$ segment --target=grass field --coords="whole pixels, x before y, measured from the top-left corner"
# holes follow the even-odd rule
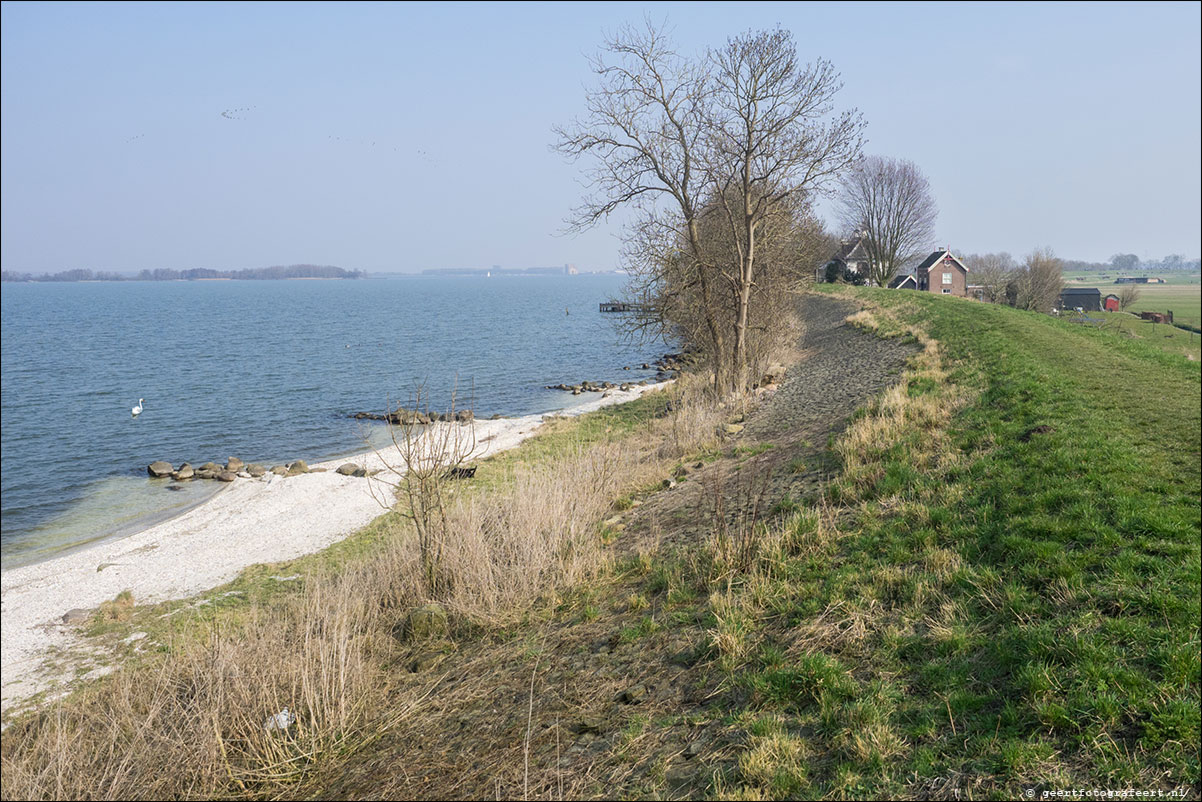
[[[1196,326],[1202,325],[1202,278],[1198,273],[1171,272],[1147,274],[1137,272],[1132,275],[1160,276],[1166,280],[1166,284],[1136,284],[1141,296],[1129,309],[1134,312],[1147,311],[1163,312],[1173,310],[1175,321]],[[1115,272],[1105,273],[1085,271],[1065,272],[1064,277],[1068,286],[1098,287],[1103,296],[1111,293],[1118,294],[1125,285],[1113,284],[1119,274]]]
[[[1085,317],[1085,324],[1095,326],[1094,321],[1103,320],[1099,327],[1112,333],[1121,338],[1141,341],[1169,353],[1196,361],[1202,358],[1202,335],[1173,326],[1146,321],[1127,313],[1113,312],[1090,312]],[[1065,318],[1071,321],[1075,319],[1076,315]]]
[[[1099,285],[1113,285],[1118,276],[1145,276],[1163,278],[1168,285],[1186,285],[1202,283],[1202,275],[1196,272],[1178,271],[1151,272],[1147,271],[1137,271],[1130,273],[1120,273],[1116,271],[1065,271],[1063,275],[1066,280],[1075,283],[1095,283]]]
[[[1173,311],[1175,321],[1196,326],[1202,325],[1202,283],[1186,284],[1139,285],[1140,297],[1129,309],[1134,312],[1147,311],[1163,312],[1169,310]]]

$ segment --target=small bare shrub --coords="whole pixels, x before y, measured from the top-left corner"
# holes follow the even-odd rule
[[[452,392],[450,403],[445,413],[431,415],[428,394],[420,384],[414,394],[410,408],[397,410],[389,419],[390,435],[399,463],[393,464],[382,454],[378,455],[392,473],[398,476],[397,490],[406,503],[400,509],[412,522],[418,542],[423,580],[428,597],[438,598],[449,591],[450,576],[443,565],[444,550],[450,540],[447,483],[476,452],[474,413],[469,415],[465,426],[457,422],[460,410],[456,409],[456,391]]]
[[[713,555],[713,564],[719,575],[744,574],[753,571],[766,553],[771,537],[763,518],[767,511],[765,507],[770,477],[748,467],[736,470],[731,481],[719,474],[714,474],[707,488],[713,527],[710,547]]]

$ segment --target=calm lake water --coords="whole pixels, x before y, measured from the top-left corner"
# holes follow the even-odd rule
[[[144,469],[152,461],[224,462],[228,456],[270,464],[301,458],[311,462],[360,451],[383,429],[347,417],[358,411],[381,412],[411,398],[418,383],[425,382],[433,409],[444,408],[457,381],[461,400],[473,394],[477,415],[523,415],[561,408],[592,398],[543,389],[545,385],[585,380],[630,381],[653,377],[654,370],[622,370],[662,354],[663,344],[623,344],[609,315],[598,314],[598,303],[620,293],[623,276],[440,278],[335,281],[54,283],[2,285],[2,471],[2,556],[5,567],[42,558],[59,549],[141,528],[198,502],[217,489],[217,482],[185,482],[183,492],[167,492],[167,482],[149,480]],[[145,412],[133,419],[129,411],[144,397]]]

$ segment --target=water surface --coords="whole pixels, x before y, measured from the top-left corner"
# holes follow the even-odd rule
[[[184,492],[167,492],[170,482],[147,480],[144,468],[153,461],[223,462],[229,456],[269,464],[300,458],[315,461],[364,450],[373,428],[347,417],[357,411],[382,412],[425,386],[435,408],[444,408],[457,384],[460,406],[470,404],[480,416],[541,413],[587,399],[545,389],[545,385],[589,379],[619,381],[650,378],[655,371],[621,368],[641,364],[664,351],[662,344],[625,344],[597,305],[620,292],[622,276],[590,276],[238,282],[234,281],[4,284],[2,290],[2,531],[0,552],[6,566],[38,558],[63,547],[138,528],[192,505],[217,489],[215,482],[186,482]],[[142,397],[146,411],[134,419],[129,413]]]

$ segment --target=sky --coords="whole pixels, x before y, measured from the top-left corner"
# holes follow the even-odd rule
[[[1121,251],[1146,258],[1202,254],[1200,3],[957,4],[953,3],[215,3],[3,3],[0,30],[0,260],[5,270],[38,273],[70,269],[239,268],[306,263],[375,271],[416,271],[429,268],[576,264],[582,271],[618,268],[622,214],[583,234],[567,235],[564,221],[583,195],[582,168],[553,151],[553,127],[581,115],[592,78],[587,59],[621,23],[666,24],[679,52],[699,56],[739,33],[782,26],[792,32],[803,61],[828,58],[843,77],[837,104],[860,110],[868,124],[866,152],[913,161],[928,177],[940,211],[936,242],[959,252],[1025,252],[1047,246],[1064,258],[1103,261]],[[834,224],[827,202],[819,210]]]

